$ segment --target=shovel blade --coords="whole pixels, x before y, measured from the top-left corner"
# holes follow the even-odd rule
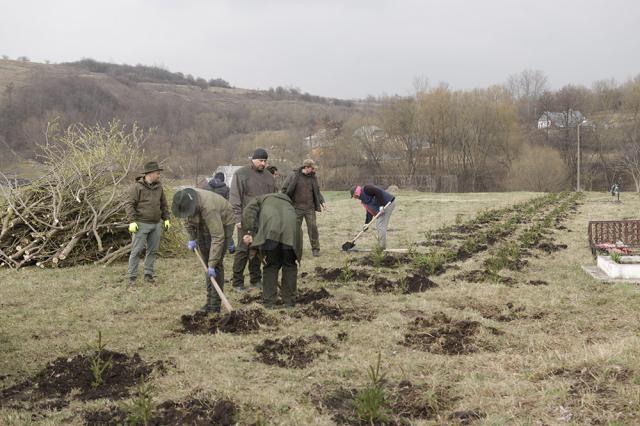
[[[342,250],[345,251],[351,250],[351,249],[355,247],[355,243],[351,241],[347,241],[349,242],[345,242],[342,246]]]

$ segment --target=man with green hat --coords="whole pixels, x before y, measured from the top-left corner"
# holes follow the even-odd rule
[[[146,251],[144,265],[144,278],[147,283],[155,283],[154,272],[154,263],[160,243],[163,225],[165,230],[169,230],[171,226],[167,202],[160,179],[162,169],[155,160],[145,164],[143,174],[135,179],[135,183],[130,190],[125,205],[127,218],[130,223],[128,228],[132,236],[132,245],[129,259],[128,272],[128,285],[134,285],[136,281],[140,256],[146,245]]]
[[[235,219],[233,211],[229,202],[221,196],[211,191],[200,189],[187,188],[176,192],[173,198],[172,209],[174,216],[185,219],[189,240],[187,244],[188,249],[195,251],[197,247],[200,254],[208,267],[205,277],[205,283],[207,294],[206,303],[202,309],[206,312],[220,312],[221,299],[213,287],[210,278],[214,278],[222,291],[224,287],[224,274],[223,261],[226,248],[225,240],[232,236]]]
[[[296,262],[300,262],[302,254],[302,237],[301,230],[297,223],[296,211],[290,198],[286,194],[279,193],[259,196],[252,199],[243,211],[242,220],[242,229],[246,231],[242,240],[244,244],[260,251],[260,255],[254,256],[265,259],[265,264],[263,272],[263,300],[266,308],[274,308],[277,300],[279,270],[282,269],[281,296],[286,307],[293,307],[295,303],[298,267]]]

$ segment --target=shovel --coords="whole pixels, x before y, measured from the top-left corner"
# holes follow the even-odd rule
[[[233,309],[228,300],[220,288],[214,277],[209,277],[213,285],[221,300],[223,306],[230,314],[233,310]],[[208,268],[202,257],[198,248],[196,246],[195,252],[206,272]]]
[[[345,242],[341,247],[343,251],[348,251],[354,248],[356,240],[365,232],[367,231],[371,223],[375,220],[380,216],[381,212],[378,212],[371,220],[368,224],[366,224],[360,232],[350,241]],[[385,210],[390,204],[390,202],[384,206]]]

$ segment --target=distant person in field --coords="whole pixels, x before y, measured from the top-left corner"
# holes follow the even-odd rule
[[[225,252],[227,248],[226,241],[231,237],[235,220],[232,208],[228,201],[219,195],[207,190],[188,188],[175,193],[171,209],[175,217],[186,219],[186,229],[189,236],[187,248],[193,251],[197,248],[208,268],[205,277],[205,286],[207,294],[205,305],[201,309],[206,312],[220,312],[221,300],[209,278],[213,277],[222,291],[224,287],[224,270],[223,263]]]
[[[376,227],[378,234],[378,244],[380,248],[385,249],[386,247],[387,231],[390,218],[395,208],[395,197],[390,193],[375,185],[363,185],[365,186],[353,185],[350,190],[351,198],[359,199],[366,212],[364,229],[366,225],[370,223],[374,216],[379,213],[381,213],[377,220]]]
[[[229,199],[229,194],[230,190],[225,181],[225,174],[221,172],[218,172],[214,174],[213,178],[209,179],[201,188],[211,191],[221,196],[227,200]],[[225,243],[228,249],[230,254],[235,253],[235,244],[233,238],[233,232],[226,232],[228,239]],[[234,225],[230,225],[231,227],[231,231],[233,231]]]
[[[274,308],[277,302],[278,288],[278,275],[282,268],[281,293],[282,301],[286,307],[294,307],[297,288],[297,275],[298,269],[297,262],[301,261],[302,249],[302,236],[300,228],[297,224],[296,213],[292,201],[284,194],[278,193],[254,197],[243,210],[242,221],[242,227],[245,233],[242,242],[253,250],[260,250],[252,257],[265,260],[263,279],[263,299],[265,308]]]
[[[163,225],[165,230],[169,230],[171,226],[167,201],[160,180],[162,168],[160,168],[157,162],[152,161],[145,164],[143,174],[137,177],[134,184],[130,190],[125,205],[127,219],[130,223],[128,229],[132,236],[132,244],[128,267],[128,283],[131,287],[136,282],[141,252],[146,249],[144,265],[144,281],[150,283],[155,283],[154,265],[160,242]]]
[[[282,193],[286,194],[293,202],[297,217],[297,223],[300,228],[304,219],[306,223],[313,256],[316,257],[320,256],[320,246],[319,235],[316,220],[316,212],[320,212],[326,208],[325,201],[320,191],[316,175],[316,163],[311,159],[306,159],[300,168],[294,171],[286,178],[281,189]]]
[[[254,288],[260,288],[262,284],[262,275],[260,261],[257,256],[249,257],[248,247],[242,240],[244,233],[242,226],[242,215],[244,209],[252,199],[258,196],[278,192],[273,174],[265,170],[268,157],[267,150],[259,148],[254,151],[250,164],[242,167],[235,172],[231,186],[229,200],[233,208],[238,236],[238,245],[234,256],[233,273],[233,289],[240,292],[245,291],[244,282],[244,269],[249,263],[250,283]]]

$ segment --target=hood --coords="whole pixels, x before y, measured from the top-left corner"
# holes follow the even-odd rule
[[[222,182],[217,179],[211,179],[208,181],[208,185],[213,188],[219,188],[226,187],[226,183],[224,182]]]

